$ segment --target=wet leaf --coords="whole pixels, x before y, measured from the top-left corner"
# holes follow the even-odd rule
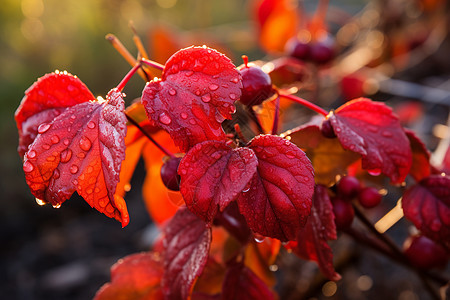
[[[209,224],[211,224],[218,211],[223,211],[230,203],[236,199],[255,173],[258,162],[253,151],[245,147],[233,149],[226,145],[225,142],[213,141],[207,141],[196,145],[190,150],[181,161],[178,172],[181,177],[180,190],[188,208],[199,217]]]
[[[333,254],[331,249],[327,242],[329,240],[333,240],[337,239],[336,226],[334,220],[333,208],[326,187],[317,184],[313,200],[313,206],[311,210],[311,215],[308,219],[304,228],[300,229],[298,234],[298,238],[296,242],[290,242],[289,248],[290,248],[299,256],[307,260],[312,260],[317,262],[322,273],[330,280],[338,280],[342,277],[334,271],[333,262]]]
[[[226,119],[230,119],[235,110],[234,102],[240,98],[242,85],[240,73],[226,56],[212,49],[205,47],[189,47],[176,52],[166,63],[161,79],[156,79],[148,83],[144,89],[142,97],[142,102],[146,109],[148,117],[158,126],[166,130],[183,152],[187,152],[191,147],[198,143],[209,140],[224,140],[226,136],[220,124]]]
[[[358,153],[362,156],[362,167],[370,173],[376,175],[382,173],[388,176],[393,183],[402,183],[408,174],[412,163],[412,154],[408,139],[402,128],[398,119],[392,112],[390,108],[383,103],[375,102],[365,98],[359,98],[346,103],[328,116],[331,124],[343,148]]]
[[[96,99],[85,85],[75,76],[66,72],[57,72],[47,74],[37,80],[31,87],[26,90],[25,95],[15,113],[15,118],[19,133],[19,145],[18,152],[22,158],[29,146],[34,140],[37,135],[37,129],[40,124],[50,122],[66,108],[77,104]]]
[[[283,241],[295,240],[299,229],[304,225],[312,205],[311,200],[314,189],[314,172],[311,163],[303,151],[287,140],[277,136],[269,135],[262,135],[255,138],[247,146],[254,151],[258,160],[257,172],[250,182],[248,191],[242,193],[238,200],[239,209],[246,219],[249,226],[253,231],[264,236],[277,238]]]
[[[320,131],[319,126],[315,125],[304,125],[284,133],[281,136],[290,137],[290,141],[303,150],[311,161],[314,168],[315,180],[317,184],[330,185],[335,183],[337,175],[345,174],[347,167],[360,158],[356,153],[343,149],[337,138],[332,139],[324,137]]]
[[[143,300],[145,299],[160,300],[164,299],[160,285],[161,280],[163,273],[162,263],[158,253],[148,252],[143,252],[126,256],[111,267],[111,281],[102,286],[100,290],[95,294],[94,300]]]
[[[407,189],[402,198],[402,206],[405,217],[409,220],[426,236],[443,245],[450,251],[450,176],[432,175],[423,179],[415,185]]]
[[[126,134],[126,118],[124,112],[124,101],[120,91],[113,89],[108,93],[107,100],[103,102],[97,101],[84,102],[67,108],[49,123],[41,123],[38,128],[38,135],[25,154],[23,166],[27,183],[31,191],[36,198],[45,203],[51,203],[54,207],[58,207],[76,191],[81,196],[92,206],[109,217],[115,218],[125,226],[129,223],[129,217],[124,200],[114,193],[118,182],[121,163],[125,155],[125,149],[124,138]]]
[[[201,275],[208,259],[208,254],[211,242],[211,228],[207,228],[205,223],[186,208],[182,206],[164,229],[164,235],[163,243],[165,251],[164,256],[164,274],[161,283],[166,299],[188,299],[192,291],[193,286],[198,277]]]

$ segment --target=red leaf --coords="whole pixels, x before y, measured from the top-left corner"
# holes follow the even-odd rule
[[[282,134],[283,137],[288,136],[290,137],[290,141],[296,145],[304,151],[313,164],[314,170],[315,180],[317,184],[330,185],[336,183],[336,176],[339,175],[345,174],[348,167],[354,162],[359,159],[359,155],[353,152],[345,150],[341,145],[337,139],[333,138],[332,139],[324,137],[317,125],[304,125],[288,131]]]
[[[66,72],[58,72],[47,74],[37,80],[25,93],[25,95],[15,113],[15,118],[19,133],[19,145],[18,152],[22,158],[37,134],[37,128],[40,124],[50,122],[66,108],[76,104],[85,102],[96,99],[85,85],[76,77]]]
[[[120,260],[111,267],[111,282],[105,284],[96,293],[94,300],[120,300],[124,299],[135,300],[140,300],[149,299],[156,300],[163,299],[162,291],[160,287],[161,278],[163,273],[162,263],[159,254],[150,252],[129,255]]]
[[[241,193],[238,201],[239,209],[246,219],[250,228],[255,232],[264,236],[277,238],[282,241],[295,240],[299,229],[304,226],[312,205],[311,201],[314,189],[314,175],[311,163],[303,151],[289,141],[277,136],[269,135],[263,135],[255,138],[251,141],[248,147],[254,151],[258,159],[257,171],[251,181],[249,191]]]
[[[343,148],[361,154],[362,158],[362,167],[374,175],[382,173],[388,176],[393,183],[402,183],[408,174],[412,163],[412,155],[408,139],[402,128],[398,119],[392,112],[390,108],[383,103],[375,102],[365,98],[360,98],[348,102],[329,115],[330,122]]]
[[[206,227],[206,224],[186,208],[180,208],[164,230],[165,236],[163,241],[165,250],[164,263],[164,274],[161,283],[164,293],[166,299],[188,299],[192,291],[193,286],[196,280],[202,273],[207,261],[212,236],[211,229]]]
[[[256,171],[256,167],[258,163],[253,151],[245,147],[233,149],[226,145],[225,142],[213,141],[206,141],[195,146],[185,155],[180,164],[178,171],[181,177],[180,191],[182,194],[188,208],[199,217],[209,224],[211,224],[219,208],[222,212],[232,200],[234,201],[252,178]]]
[[[38,135],[25,155],[23,167],[27,183],[35,197],[45,203],[50,203],[57,208],[76,191],[92,206],[109,217],[113,217],[120,221],[124,227],[129,223],[129,217],[124,200],[120,197],[114,195],[119,178],[120,167],[125,155],[125,148],[124,139],[126,132],[126,118],[124,112],[124,102],[120,91],[114,89],[109,92],[106,102],[92,101],[78,104],[67,108],[50,123],[42,123],[38,128]]]
[[[411,221],[424,235],[444,245],[449,251],[450,247],[450,176],[432,175],[420,181],[421,182],[407,189],[402,198],[402,206],[405,217]]]
[[[226,56],[212,49],[205,47],[189,47],[176,52],[166,63],[161,79],[156,79],[148,83],[144,89],[142,99],[149,119],[169,133],[181,150],[185,152],[198,143],[208,140],[225,140],[225,135],[221,125],[225,118],[230,119],[235,110],[234,102],[240,98],[242,85],[240,73]]]
[[[264,299],[266,300],[275,299],[274,295],[264,282],[259,278],[248,268],[241,262],[230,267],[226,273],[222,291],[222,300],[249,300]]]
[[[313,199],[313,206],[311,210],[311,215],[308,219],[304,228],[300,229],[297,241],[292,243],[291,247],[294,252],[301,257],[308,260],[312,260],[318,262],[319,267],[323,274],[330,280],[338,280],[342,277],[335,272],[333,265],[333,254],[331,249],[327,243],[327,240],[333,240],[337,239],[336,227],[334,220],[333,208],[326,187],[318,184],[315,189],[315,193]]]
[[[410,171],[411,176],[417,181],[419,181],[427,177],[431,174],[430,155],[429,151],[423,143],[416,135],[413,131],[405,129],[405,132],[409,140],[411,146],[412,154],[412,165]]]

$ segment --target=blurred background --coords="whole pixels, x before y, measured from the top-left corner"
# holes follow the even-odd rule
[[[65,70],[79,77],[96,96],[103,96],[122,79],[130,67],[105,38],[108,33],[114,34],[135,57],[137,52],[129,22],[133,21],[137,33],[142,39],[151,59],[161,63],[182,47],[205,44],[226,53],[236,65],[241,65],[241,54],[247,54],[251,60],[258,60],[274,78],[286,72],[291,79],[285,88],[297,88],[307,100],[315,97],[316,102],[327,108],[337,107],[348,100],[362,95],[389,102],[398,112],[404,125],[414,129],[432,151],[442,148],[435,158],[441,164],[447,148],[441,142],[448,138],[448,119],[450,87],[450,41],[448,35],[450,18],[446,1],[433,0],[395,1],[344,0],[331,1],[322,23],[313,23],[318,1],[196,0],[3,0],[0,9],[0,217],[0,294],[7,299],[91,299],[101,285],[109,280],[109,268],[117,259],[135,252],[147,250],[154,233],[139,188],[132,189],[126,198],[132,222],[123,230],[119,223],[109,219],[90,208],[84,200],[75,196],[57,209],[38,206],[25,183],[21,160],[17,153],[18,135],[14,120],[14,112],[28,87],[39,77],[55,70]],[[336,286],[317,288],[305,292],[304,284],[288,274],[301,275],[296,271],[276,275],[289,282],[277,287],[283,299],[313,298],[342,299],[417,299],[429,296],[408,271],[370,253],[362,254],[355,250],[345,257],[356,262],[355,266],[341,271],[345,279]],[[311,67],[300,62],[300,71],[283,69],[285,62],[274,60],[291,56],[285,45],[290,39],[306,29],[311,30],[324,30],[334,41],[332,61],[311,68],[320,74],[320,96],[310,79]],[[136,75],[125,89],[127,103],[140,96],[144,82]],[[287,115],[285,119],[295,126],[305,121],[304,111],[300,109]],[[140,163],[131,185],[138,187],[142,184],[144,168]],[[311,20],[312,27],[306,27],[300,17]],[[286,258],[279,264],[296,265],[291,259]],[[343,247],[355,247],[350,242],[343,240]],[[304,271],[313,268],[307,264]]]

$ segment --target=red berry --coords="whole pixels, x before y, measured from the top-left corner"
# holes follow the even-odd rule
[[[336,136],[335,132],[334,131],[333,127],[332,127],[329,119],[324,119],[321,124],[320,129],[323,136],[329,138],[335,138]]]
[[[376,206],[380,203],[382,199],[382,195],[380,194],[379,193],[377,189],[373,187],[366,187],[362,189],[358,195],[358,198],[359,202],[363,207],[368,208],[372,208]]]
[[[351,200],[354,197],[359,193],[361,188],[359,180],[357,178],[350,176],[346,176],[341,178],[337,185],[338,194],[345,199]]]
[[[306,60],[308,57],[310,53],[310,45],[307,43],[302,42],[295,38],[292,39],[287,42],[286,47],[286,52],[292,57],[302,60]]]
[[[162,181],[167,188],[174,191],[179,191],[180,176],[178,175],[177,170],[179,165],[182,158],[183,157],[169,157],[164,163],[161,168],[160,172]]]
[[[248,64],[246,58],[244,58],[244,65],[237,68],[241,72],[242,78],[242,82],[243,86],[242,90],[242,94],[240,98],[240,102],[248,106],[258,105],[260,104],[274,94],[274,90],[273,90],[270,76],[257,66],[252,64]]]
[[[327,37],[323,39],[312,43],[311,43],[310,47],[309,58],[312,61],[318,64],[324,64],[330,62],[335,56],[334,44],[334,40],[330,37]]]
[[[337,229],[346,229],[350,227],[353,221],[354,215],[354,210],[352,206],[351,202],[346,201],[338,197],[332,198],[333,212],[335,216],[335,222]]]
[[[424,236],[418,235],[407,238],[403,246],[405,254],[411,263],[417,267],[423,269],[428,269],[441,266],[445,267],[449,257],[446,251],[443,247],[436,243],[432,240]]]

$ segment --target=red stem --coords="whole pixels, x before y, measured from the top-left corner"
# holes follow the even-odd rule
[[[129,122],[131,123],[141,131],[155,146],[161,150],[164,154],[173,158],[175,155],[168,150],[157,142],[157,141],[153,139],[154,138],[145,131],[140,125],[138,125],[140,124],[127,114],[125,113],[126,116]]]
[[[296,96],[290,95],[280,94],[280,96],[298,103],[326,117],[328,114],[328,112],[320,107],[302,98]]]
[[[279,118],[279,113],[280,99],[280,95],[278,95],[276,100],[275,107],[274,117],[272,129],[272,135],[276,135],[278,130]]]
[[[146,59],[147,58],[141,58],[140,62],[141,62],[149,66],[162,71],[164,69],[164,65],[158,63],[154,61]]]
[[[142,64],[138,63],[128,72],[122,80],[117,86],[116,88],[120,91],[122,91],[125,86],[134,74],[138,71]]]

